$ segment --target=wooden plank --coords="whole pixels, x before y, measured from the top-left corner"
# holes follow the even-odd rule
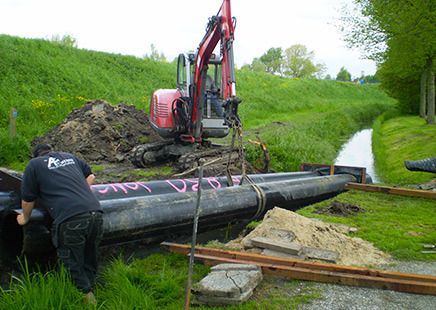
[[[417,281],[425,281],[433,283],[436,283],[436,276],[395,272],[360,267],[348,266],[325,263],[309,262],[303,260],[284,258],[280,257],[266,256],[258,254],[234,251],[216,249],[201,247],[196,247],[196,253],[198,254],[214,256],[239,260],[247,260],[255,262],[271,263],[271,264],[284,266],[304,268],[308,268],[312,270],[321,270],[370,276],[374,277],[398,279]],[[162,248],[168,251],[181,254],[188,254],[191,246],[173,243],[164,242],[160,244]]]
[[[351,182],[351,183],[346,184],[345,188],[370,192],[377,192],[384,193],[393,194],[412,197],[417,197],[431,199],[436,199],[436,191],[430,191],[414,189],[398,188],[386,186],[382,186],[363,184],[355,183]]]
[[[385,278],[336,272],[324,270],[313,270],[308,268],[304,268],[285,266],[262,262],[246,260],[226,258],[199,254],[195,254],[195,258],[209,265],[215,265],[223,263],[255,264],[262,268],[263,273],[285,278],[302,280],[341,284],[352,286],[367,287],[385,289],[409,293],[432,295],[436,295],[436,282],[415,281],[399,279]]]

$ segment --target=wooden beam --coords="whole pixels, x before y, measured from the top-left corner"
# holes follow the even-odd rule
[[[196,254],[206,255],[239,260],[248,260],[253,262],[268,263],[275,265],[303,268],[307,268],[313,270],[320,270],[352,274],[383,278],[400,279],[414,281],[422,281],[436,284],[436,276],[404,273],[350,266],[339,265],[327,263],[310,262],[302,260],[278,257],[268,256],[258,254],[243,252],[200,247],[196,247]],[[190,251],[190,246],[175,243],[163,242],[161,244],[161,248],[170,252],[182,254],[188,254]]]
[[[386,186],[370,185],[366,184],[354,183],[349,183],[344,187],[347,189],[351,189],[364,191],[369,192],[377,192],[384,193],[393,194],[412,197],[417,197],[431,199],[436,199],[436,191],[430,191],[414,189],[399,188]]]
[[[331,283],[341,284],[353,286],[377,288],[409,293],[432,295],[436,295],[436,282],[416,281],[369,276],[345,273],[336,272],[325,270],[314,270],[307,268],[292,267],[262,262],[211,256],[199,254],[195,254],[195,258],[209,265],[215,265],[223,263],[255,264],[261,267],[264,274],[268,274],[289,279],[295,279]]]

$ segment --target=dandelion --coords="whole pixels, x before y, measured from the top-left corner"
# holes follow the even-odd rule
[[[33,109],[38,110],[45,110],[49,108],[53,107],[53,104],[49,103],[39,99],[33,99],[31,103]]]
[[[76,99],[80,101],[90,101],[90,100],[82,96],[76,96]]]

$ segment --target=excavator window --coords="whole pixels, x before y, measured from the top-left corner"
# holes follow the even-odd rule
[[[186,69],[186,60],[184,54],[179,54],[178,58],[177,67],[177,88],[183,90],[185,90],[187,86]]]
[[[205,103],[205,108],[206,114],[202,117],[209,118],[222,118],[224,112],[222,106],[222,102],[220,94],[221,82],[221,77],[220,65],[221,64],[217,63],[212,65],[209,64],[208,70],[205,81],[205,94],[206,98]]]
[[[212,63],[214,64],[209,63],[208,74],[213,80],[214,85],[219,94],[220,97],[222,97],[221,94],[221,88],[222,90],[221,83],[222,83],[221,78],[221,64],[219,63]]]

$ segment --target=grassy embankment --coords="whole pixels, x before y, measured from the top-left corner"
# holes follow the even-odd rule
[[[377,169],[385,182],[402,185],[414,184],[427,182],[434,178],[434,174],[426,172],[415,172],[405,169],[404,160],[419,160],[436,156],[436,126],[431,126],[426,124],[425,120],[416,116],[398,116],[388,118],[384,116],[378,119],[374,124],[373,147],[375,155],[377,159]]]
[[[36,136],[41,135],[60,122],[66,115],[89,99],[103,99],[113,103],[125,102],[147,110],[149,97],[154,88],[174,88],[175,70],[174,65],[124,56],[75,49],[41,40],[28,40],[0,35],[0,115],[0,164],[22,169],[28,158],[30,141]],[[270,148],[273,170],[295,170],[301,161],[332,162],[343,142],[354,132],[362,127],[369,126],[374,118],[392,105],[392,101],[375,87],[329,81],[307,80],[292,80],[244,71],[237,71],[238,94],[244,101],[239,110],[245,126],[253,136],[257,132]],[[18,109],[17,138],[11,140],[8,136],[9,114],[12,107]],[[253,147],[248,147],[251,158],[255,157]]]
[[[174,83],[174,70],[173,65],[165,63],[158,63],[145,59],[76,49],[41,40],[30,40],[0,35],[0,146],[0,166],[7,165],[18,168],[23,168],[22,162],[26,162],[28,158],[30,141],[36,136],[44,134],[52,127],[59,123],[74,109],[80,107],[88,100],[103,99],[112,103],[126,102],[144,110],[148,105],[149,98],[153,90],[159,88],[171,87]],[[14,140],[8,137],[9,122],[9,115],[12,107],[18,110],[17,125],[17,136]]]
[[[436,261],[435,255],[421,253],[423,244],[436,244],[436,205],[435,200],[403,197],[392,195],[351,191],[338,196],[334,200],[355,204],[365,209],[365,213],[346,218],[320,215],[314,212],[329,205],[331,200],[323,202],[299,211],[303,215],[354,226],[359,228],[357,236],[369,241],[379,248],[391,254],[396,258],[406,260],[414,259]],[[428,182],[435,179],[435,174],[426,172],[415,172],[407,170],[404,165],[404,160],[417,160],[436,156],[436,126],[427,125],[423,119],[413,116],[400,116],[393,113],[387,113],[377,119],[373,127],[373,146],[378,174],[385,184],[392,185],[409,186]]]
[[[152,89],[173,86],[173,66],[127,57],[65,48],[42,41],[26,40],[0,36],[0,71],[5,78],[0,81],[0,137],[2,145],[0,152],[0,164],[20,166],[26,163],[29,142],[35,135],[42,134],[65,117],[70,111],[84,103],[84,98],[99,98],[114,102],[123,101],[144,108]],[[238,71],[238,95],[245,99],[240,111],[247,134],[251,137],[257,134],[268,144],[274,170],[294,170],[301,161],[332,163],[342,143],[355,131],[371,124],[374,118],[392,106],[392,101],[375,87],[324,81],[289,80],[262,74]],[[117,259],[103,267],[96,293],[101,309],[181,309],[183,304],[183,289],[187,272],[186,259],[179,256],[157,254],[144,259],[134,259],[126,263]],[[435,226],[434,206],[428,201],[372,194],[350,192],[336,198],[362,206],[367,212],[348,219],[324,216],[326,220],[348,223],[359,228],[358,236],[368,240],[399,258],[426,258],[417,254],[418,244],[435,240],[430,228]],[[83,309],[80,296],[61,271],[25,276],[14,282],[13,290],[0,293],[0,309],[47,309],[60,308]],[[273,279],[267,279],[257,291],[253,301],[229,309],[277,309],[290,308],[319,296],[318,291],[294,289],[297,282],[287,282],[285,290],[279,289]],[[19,138],[11,141],[7,136],[7,116],[11,106],[19,110],[18,128]],[[196,280],[206,274],[207,268],[196,266]],[[309,216],[316,207],[310,207],[300,212]],[[250,157],[254,157],[255,150],[251,149]]]
[[[393,100],[386,96],[377,86],[367,85],[358,85],[333,81],[313,80],[291,80],[264,74],[243,71],[239,73],[240,88],[240,95],[245,100],[241,108],[241,113],[248,137],[253,138],[256,134],[267,144],[271,157],[271,166],[274,171],[296,171],[302,162],[333,163],[341,146],[352,134],[360,129],[371,126],[374,119],[384,111],[390,109],[393,104]],[[254,146],[250,146],[250,155],[254,156]]]

